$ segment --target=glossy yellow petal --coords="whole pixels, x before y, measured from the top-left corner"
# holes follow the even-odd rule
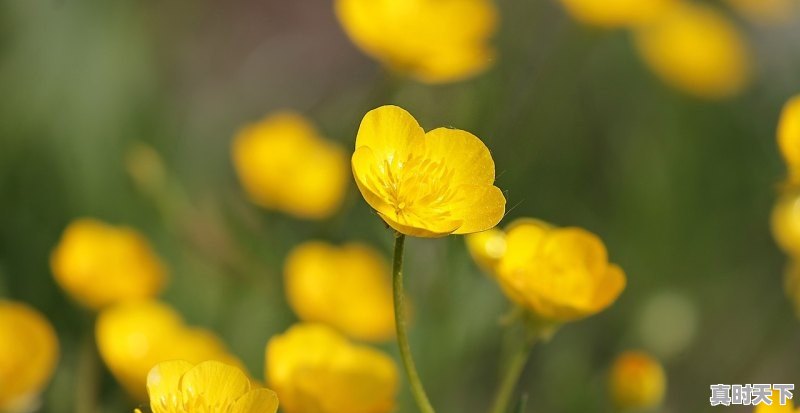
[[[800,94],[789,100],[784,107],[781,116],[778,128],[778,142],[781,153],[789,169],[791,183],[796,184],[800,184]]]
[[[462,130],[446,128],[438,128],[425,133],[425,146],[428,158],[435,161],[446,162],[452,173],[451,180],[452,184],[493,185],[495,178],[495,165],[488,148],[481,140],[471,133]]]
[[[390,194],[385,186],[381,181],[380,176],[388,174],[388,167],[378,160],[373,151],[370,147],[363,146],[356,149],[351,160],[354,177],[358,187],[362,195],[367,202],[374,210],[388,214],[394,210],[390,203]]]
[[[194,367],[192,364],[185,361],[175,360],[177,361],[167,361],[160,363],[151,369],[147,377],[147,389],[150,399],[151,408],[154,413],[173,413],[184,402],[179,396],[181,380],[185,373]]]
[[[424,144],[425,133],[411,114],[397,106],[386,105],[369,111],[364,117],[357,133],[355,149],[365,146],[370,148],[379,164],[398,162],[404,162],[413,151],[421,149]],[[386,167],[380,164],[381,168]]]
[[[583,23],[609,28],[628,27],[638,26],[653,20],[676,4],[677,0],[559,0],[572,17]]]
[[[487,185],[480,186],[476,185],[463,185],[458,188],[459,195],[451,206],[452,214],[456,217],[460,217],[462,224],[452,233],[456,234],[467,234],[475,232],[482,231],[492,228],[498,224],[505,214],[506,199],[501,190],[495,186]]]
[[[673,7],[656,21],[636,30],[635,37],[637,49],[648,67],[667,84],[699,97],[714,99],[724,98],[737,94],[747,85],[750,77],[750,58],[749,51],[744,39],[735,26],[719,12],[710,6],[696,2],[682,2],[681,6]]]
[[[620,355],[614,362],[611,369],[609,380],[609,388],[612,400],[619,409],[647,409],[656,407],[662,403],[666,389],[666,375],[663,368],[659,362],[648,354],[638,351],[628,351]]]
[[[232,404],[250,390],[250,382],[247,376],[238,368],[216,361],[206,361],[197,365],[185,373],[180,382],[180,390],[185,399],[201,400],[210,405],[227,406]]]
[[[236,401],[230,413],[274,413],[277,411],[279,403],[276,393],[268,389],[255,389],[250,391]]]
[[[26,304],[0,299],[0,411],[23,411],[33,405],[54,372],[57,363],[59,350],[58,339],[52,326],[44,316]]]
[[[482,269],[493,276],[500,259],[504,256],[507,249],[506,235],[503,231],[496,228],[467,235],[465,238],[467,246],[471,256]]]

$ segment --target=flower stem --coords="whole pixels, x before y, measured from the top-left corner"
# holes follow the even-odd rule
[[[503,378],[497,390],[490,413],[508,413],[508,407],[515,388],[526,365],[532,350],[537,340],[537,335],[527,331],[525,338],[512,357],[509,361]]]
[[[394,307],[397,341],[404,366],[413,396],[419,408],[422,413],[435,413],[433,408],[426,394],[416,368],[412,357],[407,333],[405,299],[404,294],[402,269],[404,249],[405,235],[397,233],[395,237],[393,264],[393,279]]]
[[[97,399],[99,372],[99,363],[94,335],[94,323],[92,322],[86,331],[81,343],[77,372],[77,376],[75,400],[75,405],[76,411],[84,413],[94,413],[97,409]]]

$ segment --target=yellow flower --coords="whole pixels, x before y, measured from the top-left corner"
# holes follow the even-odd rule
[[[387,413],[394,410],[398,383],[398,373],[395,363],[386,355],[372,348],[354,345],[331,328],[320,324],[298,324],[289,329],[285,334],[271,338],[266,349],[266,375],[269,385],[277,392],[282,404],[282,410],[288,413],[341,413]]]
[[[744,17],[760,24],[779,23],[783,23],[790,22],[797,12],[800,4],[795,0],[726,0],[728,4]]]
[[[483,71],[492,63],[495,53],[487,41],[496,29],[498,17],[496,8],[491,0],[336,0],[335,7],[339,21],[353,42],[367,54],[393,70],[410,75],[423,82],[434,83],[450,82],[465,79]]]
[[[166,361],[154,366],[147,376],[147,389],[149,396],[152,413],[208,413],[215,412],[238,413],[276,413],[278,406],[278,398],[273,391],[263,388],[254,388],[246,375],[238,368],[216,361],[205,361],[195,365],[185,361]]]
[[[21,411],[29,411],[31,406],[35,406],[39,394],[48,382],[56,367],[58,356],[58,341],[53,327],[40,313],[25,304],[0,299],[0,411],[16,412]]]
[[[779,247],[789,255],[800,258],[800,191],[794,190],[783,195],[778,201],[773,209],[771,222],[773,235]]]
[[[800,95],[797,95],[787,102],[782,112],[778,128],[778,141],[781,152],[786,163],[789,169],[790,179],[790,183],[794,185],[800,185]]]
[[[627,27],[635,26],[652,20],[668,10],[668,8],[676,4],[678,0],[560,0],[563,5],[573,18],[584,23],[608,28]]]
[[[697,2],[684,2],[679,6],[672,8],[651,24],[640,27],[635,32],[637,50],[651,70],[667,84],[699,97],[715,99],[728,97],[737,94],[747,85],[750,75],[750,58],[748,49],[743,38],[735,26],[720,13],[711,7]]]
[[[409,113],[397,106],[383,106],[367,113],[361,123],[356,140],[356,149],[352,159],[353,172],[360,191],[367,202],[387,224],[399,232],[410,236],[431,237],[478,232],[494,227],[504,215],[506,199],[500,190],[493,185],[495,174],[494,162],[487,147],[475,136],[462,130],[439,128],[426,133]]]
[[[241,129],[234,140],[232,150],[233,163],[242,185],[251,201],[265,208],[282,211],[299,218],[310,219],[322,219],[332,216],[341,206],[347,187],[347,165],[345,153],[340,147],[319,136],[311,123],[299,114],[291,112],[277,112],[254,124],[248,125]]]
[[[286,260],[284,271],[286,293],[290,304],[301,320],[328,324],[354,338],[371,341],[384,341],[394,337],[394,323],[393,300],[389,266],[379,253],[366,245],[354,243],[338,247],[321,242],[308,242],[293,249]]]
[[[74,221],[66,228],[59,243],[52,253],[50,262],[52,271],[57,282],[76,300],[83,305],[92,309],[96,309],[125,300],[151,297],[157,295],[164,287],[166,272],[161,262],[144,237],[132,228],[112,226],[93,219],[83,218]]]
[[[534,220],[518,220],[507,229],[506,250],[497,267],[497,280],[508,297],[532,313],[535,317],[545,322],[559,323],[583,318],[604,310],[614,302],[625,287],[626,279],[621,268],[608,262],[607,251],[602,241],[595,235],[579,228],[556,228]]]
[[[501,230],[494,228],[485,231],[469,234],[465,237],[468,250],[471,256],[481,268],[488,273],[493,275],[497,265],[506,251],[506,246],[505,233]]]
[[[100,313],[95,329],[97,343],[100,355],[111,372],[131,396],[138,400],[146,400],[146,384],[147,374],[153,366],[164,361],[179,359],[195,363],[212,359],[239,366],[240,362],[228,352],[224,345],[214,334],[207,330],[187,327],[179,314],[166,304],[155,301],[143,301],[139,302],[128,302],[108,308]]]
[[[645,409],[655,407],[661,404],[666,390],[666,376],[663,368],[659,362],[648,354],[637,351],[628,351],[619,355],[612,365],[609,380],[609,386],[612,399],[619,409]]]
[[[773,391],[771,400],[773,401],[771,405],[769,405],[762,403],[756,406],[753,411],[755,413],[796,413],[800,412],[800,409],[795,409],[794,404],[792,400],[786,400],[786,405],[780,405],[780,394],[778,390]]]

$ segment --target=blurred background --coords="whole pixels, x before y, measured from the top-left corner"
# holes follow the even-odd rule
[[[29,303],[52,320],[62,345],[59,367],[43,398],[43,412],[73,412],[79,344],[89,316],[55,284],[47,261],[65,226],[76,217],[88,216],[137,228],[148,238],[169,269],[170,283],[162,297],[177,308],[190,324],[215,330],[255,377],[263,378],[264,343],[296,321],[284,298],[281,275],[284,257],[293,246],[310,239],[369,242],[389,256],[392,237],[351,184],[341,215],[324,223],[304,221],[258,208],[246,199],[232,167],[230,145],[238,128],[278,109],[293,109],[313,119],[321,134],[351,151],[359,121],[368,110],[383,104],[397,104],[412,112],[426,130],[445,125],[474,132],[490,147],[497,167],[497,186],[508,192],[508,221],[525,216],[587,228],[606,241],[611,259],[627,271],[628,286],[617,303],[600,315],[565,326],[550,342],[536,347],[522,383],[533,412],[611,412],[604,379],[613,356],[626,349],[644,349],[662,359],[670,382],[663,412],[708,412],[709,383],[800,383],[800,329],[781,284],[785,260],[770,237],[769,214],[785,172],[774,139],[781,105],[800,89],[800,16],[789,16],[779,23],[754,22],[724,3],[713,2],[742,32],[751,48],[752,80],[739,95],[719,101],[696,98],[665,85],[641,61],[627,31],[597,29],[577,23],[553,0],[497,0],[501,21],[493,42],[499,52],[491,69],[466,81],[434,86],[400,79],[387,86],[385,69],[357,49],[345,35],[329,1],[131,1],[0,1],[0,295]],[[435,240],[410,239],[407,244],[406,288],[414,303],[412,346],[433,403],[444,411],[477,412],[486,410],[499,374],[503,347],[500,320],[510,307],[498,288],[470,259],[461,236]],[[173,199],[156,200],[136,185],[128,171],[130,152],[144,143],[158,151],[168,172]],[[107,371],[101,371],[100,411],[130,411],[134,406]],[[416,411],[406,387],[401,388],[399,412]],[[394,343],[381,346],[396,356]]]

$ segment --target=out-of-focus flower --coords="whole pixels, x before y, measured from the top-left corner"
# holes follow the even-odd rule
[[[125,162],[126,170],[136,185],[138,189],[147,194],[152,195],[157,194],[164,189],[167,179],[167,173],[161,157],[153,147],[143,143],[137,143],[129,149],[125,155]]]
[[[781,405],[779,401],[780,399],[780,393],[778,390],[774,390],[772,394],[771,400],[773,401],[771,405],[767,405],[766,403],[761,403],[756,406],[753,411],[755,413],[796,413],[800,412],[800,409],[796,409],[792,400],[786,400],[786,405]]]
[[[100,355],[111,372],[131,396],[142,401],[146,399],[146,382],[148,370],[160,362],[179,359],[197,363],[207,360],[216,360],[241,367],[240,362],[228,352],[225,346],[212,332],[203,329],[187,327],[177,312],[166,304],[155,301],[133,301],[110,307],[100,313],[95,329],[97,343]]]
[[[800,95],[797,95],[788,101],[783,109],[778,127],[778,141],[780,150],[789,170],[789,178],[790,184],[800,186]]]
[[[522,219],[511,224],[506,235],[506,251],[497,266],[497,279],[504,292],[515,302],[527,310],[538,319],[547,323],[561,323],[586,317],[602,311],[613,303],[625,287],[626,279],[622,268],[608,262],[607,252],[603,243],[596,235],[579,228],[556,228],[535,220]]]
[[[636,351],[628,351],[619,355],[612,365],[609,378],[609,387],[611,398],[617,407],[624,410],[631,409],[643,409],[656,407],[661,404],[666,390],[666,375],[660,362],[644,352]]]
[[[301,320],[328,324],[354,338],[371,341],[381,341],[391,339],[394,335],[394,319],[392,289],[390,281],[390,269],[384,258],[375,250],[363,244],[353,243],[338,247],[322,242],[307,242],[295,248],[287,257],[284,269],[285,284],[288,301]]]
[[[52,253],[50,263],[53,274],[59,285],[81,304],[92,309],[100,309],[105,306],[130,299],[148,298],[157,295],[165,285],[166,271],[160,260],[144,237],[134,229],[122,226],[113,226],[94,219],[82,218],[74,221],[66,228],[59,243]]]
[[[391,358],[375,349],[352,344],[330,327],[319,324],[298,324],[289,329],[286,333],[273,337],[266,347],[266,376],[269,386],[275,390],[280,398],[283,410],[287,413],[337,413],[341,412],[356,413],[386,413],[394,410],[398,383],[397,367]]]
[[[403,234],[421,237],[441,237],[452,233],[464,234],[482,231],[494,227],[504,215],[506,199],[500,189],[494,186],[495,168],[490,152],[480,139],[467,132],[455,129],[439,128],[426,133],[408,112],[396,106],[383,106],[367,113],[362,121],[356,139],[356,149],[352,157],[352,169],[360,191],[367,202],[390,227]]]
[[[781,197],[774,206],[771,219],[773,235],[779,247],[789,255],[800,258],[800,191],[794,190],[790,190]]]
[[[681,2],[680,6],[672,7],[657,20],[636,29],[635,34],[637,49],[645,62],[665,83],[698,97],[714,99],[724,98],[737,94],[747,85],[750,77],[750,58],[748,48],[738,30],[727,18],[710,6],[695,2]]]
[[[495,54],[488,41],[497,27],[497,11],[492,0],[337,0],[335,6],[338,18],[346,32],[355,44],[366,53],[394,71],[407,74],[423,82],[438,83],[458,81],[472,76],[485,70],[491,63]]]
[[[800,8],[800,4],[795,0],[725,0],[729,5],[740,14],[746,18],[756,23],[763,24],[780,24],[790,22]]]
[[[506,251],[505,233],[499,229],[494,228],[488,230],[466,235],[465,238],[467,247],[470,254],[477,264],[486,272],[493,275],[496,267],[502,257]]]
[[[560,0],[569,14],[582,23],[609,28],[626,27],[636,26],[653,20],[676,4],[679,0]]]
[[[673,291],[661,291],[646,300],[642,308],[635,311],[637,315],[637,327],[639,338],[645,346],[660,359],[668,359],[680,354],[696,340],[697,336],[699,312],[696,302],[685,294]]]
[[[232,152],[233,162],[240,181],[251,201],[265,208],[278,210],[303,219],[323,219],[331,216],[340,208],[345,195],[348,180],[346,155],[340,147],[320,136],[311,123],[300,114],[286,111],[271,114],[260,121],[246,126],[239,131],[233,142]]]
[[[246,375],[239,368],[216,361],[205,361],[198,364],[174,360],[160,363],[151,369],[147,377],[147,391],[149,396],[152,413],[198,413],[215,412],[238,413],[276,413],[278,406],[278,398],[273,391],[263,388],[254,388]],[[142,413],[137,408],[136,413]]]
[[[21,412],[28,411],[37,404],[39,394],[48,382],[56,367],[59,349],[57,337],[53,328],[46,318],[37,311],[25,304],[6,300],[0,300],[0,412]]]

